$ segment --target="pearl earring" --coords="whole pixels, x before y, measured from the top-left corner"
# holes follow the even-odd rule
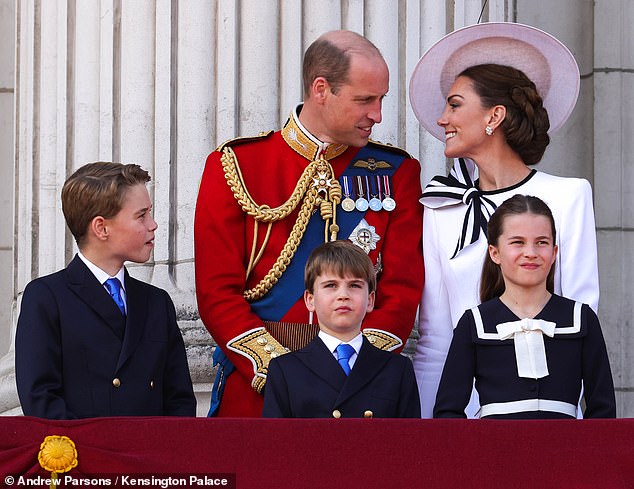
[[[485,131],[486,135],[490,136],[493,135],[494,131],[492,127],[490,126],[486,126]]]

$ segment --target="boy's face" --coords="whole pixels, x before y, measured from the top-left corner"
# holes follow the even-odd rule
[[[112,258],[120,260],[122,264],[126,261],[141,263],[148,261],[154,245],[154,232],[158,226],[151,214],[152,206],[147,189],[144,184],[137,184],[127,189],[120,211],[112,219],[106,219],[104,223],[108,230],[108,251]]]
[[[309,311],[317,313],[320,329],[329,334],[345,341],[352,339],[359,333],[362,321],[367,312],[373,311],[375,292],[368,293],[368,283],[362,279],[350,276],[340,277],[331,271],[326,271],[317,277],[313,286],[313,294],[305,290],[304,297],[305,303]]]

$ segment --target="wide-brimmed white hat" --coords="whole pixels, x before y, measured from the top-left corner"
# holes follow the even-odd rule
[[[490,63],[511,66],[522,71],[534,82],[548,112],[550,123],[549,134],[562,126],[570,115],[578,97],[580,78],[577,63],[568,48],[553,36],[539,29],[523,24],[503,22],[492,22],[467,26],[448,34],[433,45],[419,60],[413,72],[409,87],[410,103],[420,124],[439,140],[445,141],[445,130],[436,124],[445,107],[447,94],[457,75],[470,66]]]

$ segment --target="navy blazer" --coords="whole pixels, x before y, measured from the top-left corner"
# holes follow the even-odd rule
[[[276,418],[285,417],[306,418],[347,417],[416,418],[420,417],[419,395],[411,361],[407,357],[377,349],[364,337],[362,346],[349,376],[345,375],[343,369],[318,336],[304,348],[273,359],[269,363],[262,416]]]
[[[50,275],[33,280],[24,290],[17,327],[15,345],[16,379],[20,401],[25,415],[54,419],[66,419],[109,416],[164,415],[195,416],[196,406],[183,340],[177,324],[173,302],[164,290],[133,278],[125,271],[127,317],[122,316],[113,299],[79,257],[75,256],[67,268]]]
[[[481,406],[496,405],[496,414],[482,416],[488,418],[519,419],[572,418],[573,414],[549,410],[525,410],[516,406],[538,399],[568,404],[574,411],[580,397],[582,382],[585,404],[584,418],[613,418],[617,415],[613,381],[607,351],[598,318],[592,309],[587,305],[553,294],[542,310],[534,318],[556,323],[553,338],[542,335],[549,374],[538,379],[519,377],[514,339],[500,339],[496,325],[521,320],[497,297],[466,311],[456,327],[441,378],[434,409],[434,417],[441,418],[466,417],[465,411],[472,393],[474,381]]]

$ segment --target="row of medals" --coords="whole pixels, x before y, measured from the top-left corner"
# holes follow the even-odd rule
[[[341,203],[342,209],[347,212],[351,212],[357,210],[361,212],[365,212],[369,209],[376,212],[383,210],[390,212],[396,208],[396,202],[390,195],[389,177],[376,175],[371,177],[367,176],[341,176],[341,184],[344,191],[344,198]],[[370,178],[375,178],[376,186],[376,192],[370,197]]]

